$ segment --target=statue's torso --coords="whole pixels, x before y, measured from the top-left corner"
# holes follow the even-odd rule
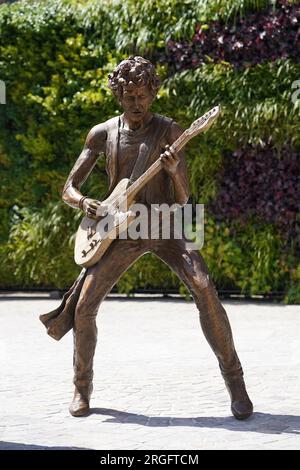
[[[151,154],[144,171],[155,161],[168,143],[168,135],[167,128],[159,142],[153,142],[152,135],[155,136],[155,127],[158,122],[154,117],[144,128],[136,130],[125,129],[121,122],[119,129],[119,145],[115,156],[116,160],[114,163],[116,175],[115,176],[115,185],[123,178],[130,178],[138,156],[141,144],[151,141],[150,147],[154,150]],[[137,201],[148,205],[152,204],[173,203],[173,189],[171,180],[168,174],[163,169],[140,191]]]

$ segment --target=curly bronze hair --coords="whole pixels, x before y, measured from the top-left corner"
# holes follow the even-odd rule
[[[160,81],[154,66],[150,61],[139,56],[131,56],[127,59],[122,61],[109,76],[109,87],[118,100],[122,97],[124,88],[129,89],[138,86],[147,86],[154,97],[157,93],[160,85]]]

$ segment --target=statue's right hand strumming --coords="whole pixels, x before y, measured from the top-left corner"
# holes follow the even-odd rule
[[[107,206],[102,204],[100,201],[91,198],[85,197],[82,202],[81,207],[87,217],[91,218],[96,219],[107,214]]]

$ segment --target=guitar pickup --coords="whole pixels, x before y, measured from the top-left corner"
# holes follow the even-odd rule
[[[94,228],[91,226],[89,226],[87,232],[87,238],[88,240],[93,237],[96,233],[96,229],[92,229]]]

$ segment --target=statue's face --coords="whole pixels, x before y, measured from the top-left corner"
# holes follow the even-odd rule
[[[124,112],[129,119],[134,122],[137,123],[143,120],[154,98],[147,86],[141,86],[130,89],[124,88],[122,97],[120,99],[120,103],[124,110]]]

